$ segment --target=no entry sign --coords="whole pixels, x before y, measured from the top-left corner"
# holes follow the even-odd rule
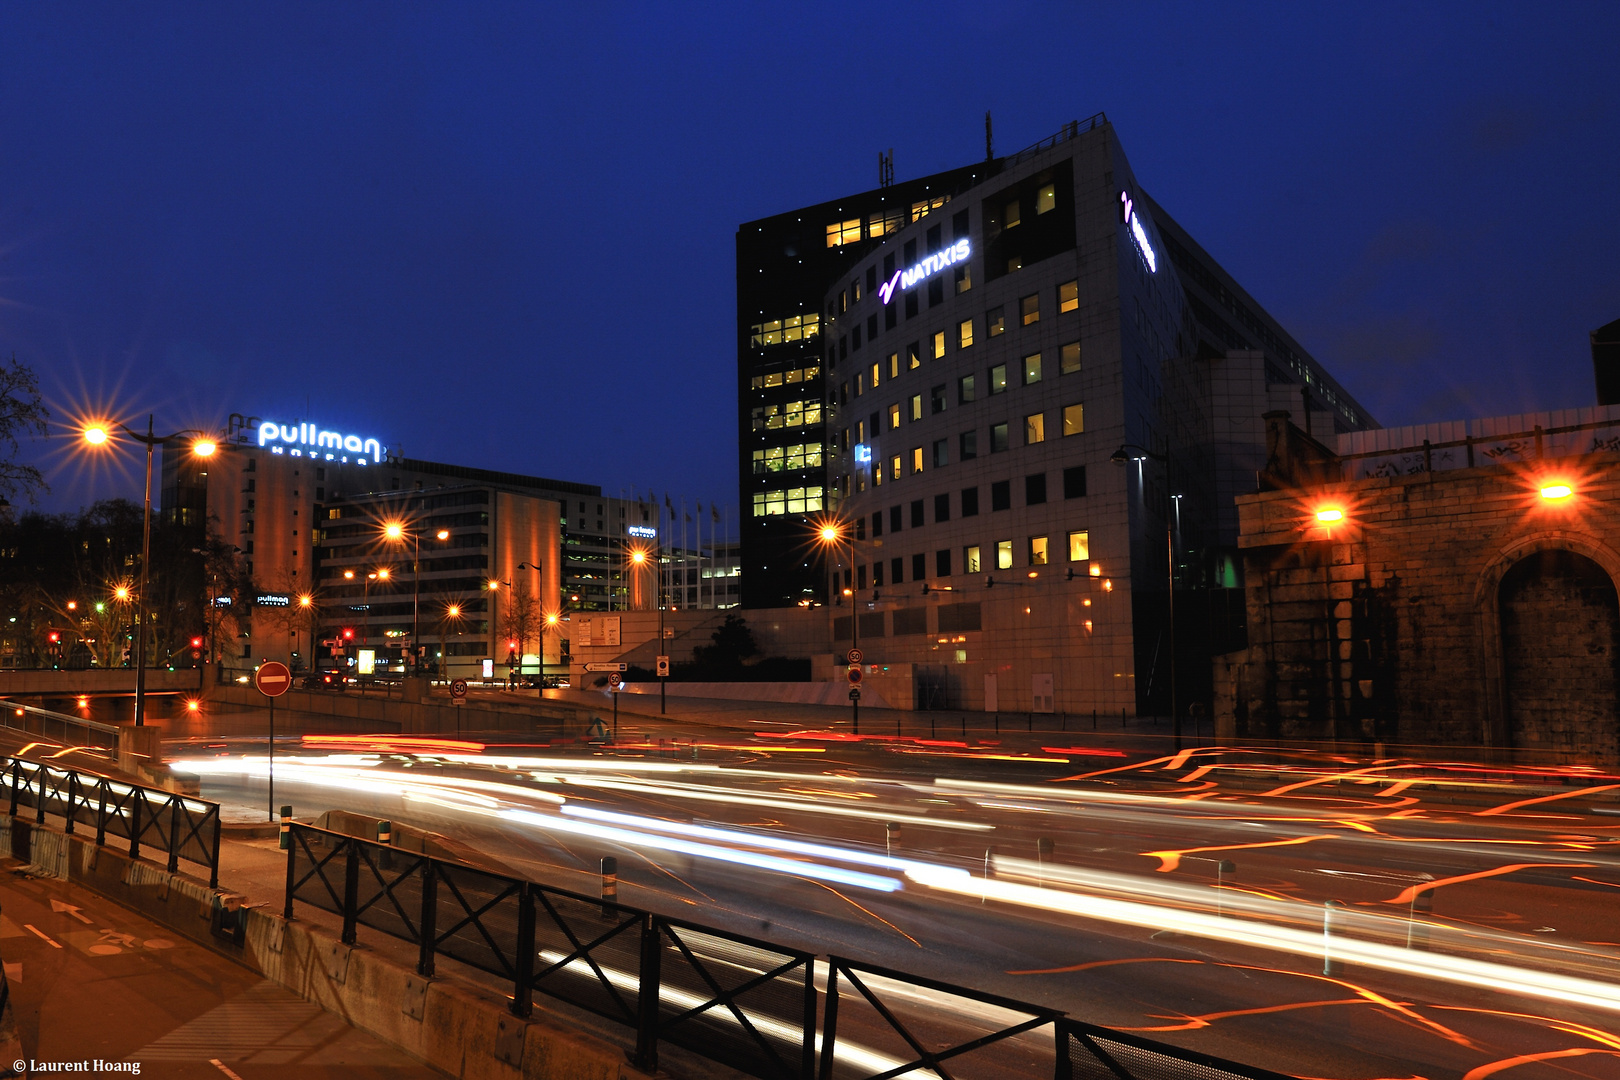
[[[292,674],[285,664],[275,661],[267,661],[259,667],[254,676],[254,684],[261,694],[273,698],[283,695],[292,687]]]

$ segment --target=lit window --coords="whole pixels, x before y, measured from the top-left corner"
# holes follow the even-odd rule
[[[783,386],[785,380],[785,376],[783,372],[768,373],[764,378],[764,384],[767,388]]]
[[[1035,201],[1035,211],[1038,216],[1055,209],[1056,204],[1054,183],[1049,182],[1038,189]]]
[[[991,337],[998,336],[1006,331],[1004,307],[998,306],[987,311],[987,336]]]
[[[908,419],[911,421],[919,421],[922,417],[922,394],[914,394],[909,399],[909,412]]]
[[[961,322],[958,329],[959,337],[959,348],[967,348],[973,344],[973,320],[970,318]]]
[[[1089,531],[1082,530],[1068,532],[1068,558],[1070,562],[1084,562],[1089,561]]]
[[[996,567],[1003,570],[1011,568],[1013,561],[1012,540],[997,541],[996,548]]]
[[[1062,417],[1062,433],[1064,437],[1080,434],[1084,431],[1083,414],[1083,404],[1074,404],[1063,408]]]
[[[1060,314],[1078,310],[1078,286],[1077,281],[1069,281],[1059,285],[1058,289],[1059,309]]]
[[[1007,373],[1005,364],[999,364],[992,367],[989,371],[989,395],[994,395],[1004,392],[1007,388]]]
[[[1024,423],[1025,437],[1025,445],[1031,445],[1044,442],[1044,413],[1037,413],[1026,416]]]
[[[911,452],[911,471],[913,475],[921,473],[924,471],[923,447],[915,447]]]
[[[1035,294],[1021,298],[1020,305],[1021,325],[1030,325],[1038,322],[1040,317],[1039,310],[1039,295]]]
[[[881,365],[877,363],[871,364],[870,375],[872,389],[876,389],[880,384]]]
[[[889,430],[896,430],[900,426],[901,418],[900,405],[894,404],[889,407]]]
[[[1048,536],[1030,537],[1029,544],[1029,565],[1034,566],[1046,565],[1048,561]]]
[[[868,232],[871,237],[879,237],[896,231],[906,223],[905,210],[898,209],[881,211],[868,215]]]
[[[941,359],[945,356],[946,348],[946,333],[942,330],[937,332],[933,336],[933,359]]]
[[[1023,358],[1023,385],[1030,385],[1041,381],[1042,373],[1042,358],[1040,353],[1036,353]]]
[[[902,458],[899,454],[891,457],[891,479],[896,480],[900,479],[903,475]]]
[[[1081,351],[1079,342],[1073,342],[1060,346],[1060,374],[1067,374],[1079,371],[1081,367]]]
[[[907,345],[907,366],[908,370],[915,369],[920,367],[920,344],[915,342]]]
[[[899,357],[898,352],[889,354],[888,359],[890,378],[897,378],[900,372]]]
[[[864,393],[865,381],[864,372],[857,372],[855,377],[854,390],[855,396],[860,396]]]
[[[955,281],[955,291],[958,295],[972,289],[971,263],[962,263],[957,266],[954,273]]]
[[[1005,205],[1004,212],[1004,228],[1013,228],[1021,223],[1021,208],[1018,200],[1012,200]]]
[[[852,281],[850,290],[852,303],[858,303],[862,295],[860,281],[857,279]]]
[[[963,561],[964,573],[973,574],[981,572],[981,563],[980,548],[977,544],[964,547],[964,557]]]
[[[942,208],[949,200],[949,196],[942,196],[913,203],[911,207],[911,220],[915,222],[935,210]]]
[[[1023,265],[1022,257],[1014,255],[1008,259],[1006,265],[1006,272],[1010,274],[1022,269]]]
[[[758,347],[806,340],[819,336],[819,313],[776,320],[751,326],[751,345]]]
[[[861,239],[861,220],[857,218],[828,225],[826,231],[826,246],[830,248],[841,246],[845,244],[857,242]]]

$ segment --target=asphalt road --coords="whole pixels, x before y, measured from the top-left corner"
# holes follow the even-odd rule
[[[278,753],[277,792],[306,821],[324,808],[342,808],[436,829],[539,881],[593,893],[601,856],[618,856],[623,902],[825,954],[837,954],[1068,1011],[1073,1016],[1296,1075],[1333,1078],[1620,1076],[1620,952],[1612,912],[1620,880],[1616,804],[1547,785],[1564,778],[1388,762],[1374,768],[1319,757],[1200,753],[1150,760],[1072,739],[1049,750],[807,738],[711,741],[696,760],[659,757],[655,749],[561,753],[492,746],[479,753],[409,744],[298,748]],[[207,798],[263,806],[263,763],[245,746],[215,745],[190,754]],[[1322,920],[1326,900],[1340,901],[1350,957],[1342,973],[1323,975]],[[925,993],[901,1002],[909,1016],[949,1016],[959,1030],[983,1010]],[[1002,1050],[989,1075],[1014,1075],[1020,1044],[1035,1061],[1041,1049],[1029,1040]],[[869,1044],[882,1024],[856,1019],[860,1001],[845,1006]]]

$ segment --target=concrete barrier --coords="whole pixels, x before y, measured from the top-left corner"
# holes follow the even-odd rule
[[[231,958],[359,1028],[456,1077],[477,1080],[518,1077],[551,1080],[637,1080],[646,1076],[630,1067],[622,1050],[598,1036],[572,1028],[562,1017],[547,1015],[543,997],[535,1001],[535,1015],[526,1021],[512,1015],[505,998],[481,986],[446,978],[422,979],[414,969],[359,946],[347,946],[331,931],[253,907],[243,914],[244,933],[220,938],[213,931],[215,910],[235,909],[241,899],[59,830],[0,815],[0,850],[29,862],[31,873],[68,880],[137,912],[196,943]]]
[[[277,699],[277,709],[322,716],[329,716],[363,720],[374,724],[380,733],[453,735],[460,731],[503,731],[533,733],[562,739],[582,736],[589,721],[577,706],[546,700],[528,700],[518,707],[507,709],[485,709],[473,705],[457,706],[430,701],[413,702],[350,691],[337,692],[292,690]],[[266,699],[251,687],[226,684],[208,690],[207,699],[210,703],[257,709],[267,708]]]

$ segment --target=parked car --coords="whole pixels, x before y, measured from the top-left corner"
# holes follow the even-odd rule
[[[345,689],[348,681],[347,675],[339,669],[324,669],[307,674],[302,681],[302,689],[320,689],[341,691]]]

